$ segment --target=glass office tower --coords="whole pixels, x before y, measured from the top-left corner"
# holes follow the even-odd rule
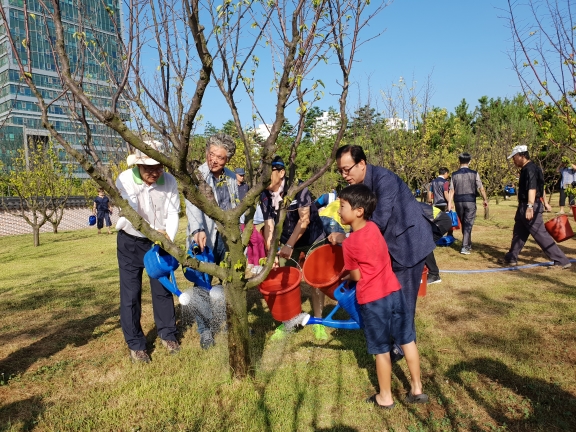
[[[121,49],[116,30],[121,29],[122,20],[119,0],[60,0],[67,50],[72,70],[95,105],[102,107],[109,107],[114,89],[110,84],[111,75],[118,75],[121,70]],[[61,81],[58,75],[58,65],[52,52],[52,45],[55,41],[53,23],[49,17],[45,17],[42,6],[35,0],[0,0],[7,17],[9,30],[14,39],[22,62],[27,63],[27,48],[30,48],[34,82],[42,93],[46,102],[54,101],[49,110],[49,120],[68,142],[80,150],[87,137],[83,125],[70,114],[70,107],[74,106],[70,94],[63,94]],[[5,23],[0,23],[0,157],[5,171],[12,170],[12,160],[18,150],[37,143],[48,142],[49,134],[42,126],[40,112],[36,98],[28,87],[20,78],[20,72],[7,38]],[[105,163],[112,158],[123,158],[125,154],[121,138],[111,129],[88,118],[93,136],[93,143]],[[30,41],[26,41],[24,3],[28,10],[28,26],[30,30]],[[75,164],[77,177],[87,177],[79,165]],[[128,111],[124,103],[122,111],[127,116]],[[63,161],[66,156],[61,149],[60,154]],[[75,109],[80,112],[78,104]]]

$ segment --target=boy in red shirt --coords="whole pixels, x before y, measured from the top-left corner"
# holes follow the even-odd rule
[[[351,273],[345,278],[357,282],[356,295],[363,322],[368,351],[376,357],[376,369],[380,391],[365,401],[385,409],[390,409],[394,407],[391,389],[391,378],[392,366],[390,355],[393,340],[402,347],[411,374],[411,390],[405,401],[409,403],[428,403],[428,396],[422,392],[419,355],[415,342],[415,335],[400,284],[393,271],[387,245],[376,224],[368,220],[376,207],[377,198],[368,187],[362,184],[347,186],[340,194],[340,207],[339,212],[342,223],[350,225],[352,230],[348,238],[343,243],[345,269]]]

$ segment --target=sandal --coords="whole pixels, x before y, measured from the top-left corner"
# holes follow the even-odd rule
[[[428,403],[429,399],[428,395],[423,393],[418,395],[414,395],[410,392],[407,396],[405,400],[407,403],[414,404],[421,404]]]
[[[381,405],[377,402],[376,397],[377,396],[375,393],[374,395],[368,398],[365,402],[370,403],[382,409],[386,409],[388,410],[394,408],[395,404],[394,401],[392,404],[388,405]]]

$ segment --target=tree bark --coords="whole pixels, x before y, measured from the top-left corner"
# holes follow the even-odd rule
[[[238,285],[238,283],[228,283],[224,285],[225,291],[228,334],[229,364],[232,370],[233,375],[237,378],[243,378],[253,373],[253,368],[251,368],[249,340],[247,304],[246,293],[243,286]]]
[[[39,233],[40,227],[38,226],[32,226],[33,230],[33,238],[34,246],[36,247],[40,245],[40,231]]]

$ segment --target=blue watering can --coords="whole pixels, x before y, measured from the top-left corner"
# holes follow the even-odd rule
[[[206,290],[210,291],[212,287],[211,283],[212,277],[207,274],[188,267],[184,269],[184,274],[185,278],[197,286]],[[214,263],[215,259],[213,253],[206,245],[201,253],[199,245],[193,242],[188,251],[188,255],[202,262]]]
[[[187,305],[191,299],[189,294],[181,292],[178,288],[174,274],[174,270],[178,268],[179,262],[173,257],[157,245],[153,245],[151,249],[144,255],[144,264],[149,277],[160,281],[163,286],[169,291],[178,297],[180,304]]]
[[[452,221],[452,227],[459,227],[459,220],[456,212],[452,210],[451,210],[446,213],[450,216],[450,217]]]
[[[455,242],[455,238],[454,237],[450,235],[448,235],[441,237],[437,242],[436,240],[436,245],[442,247],[449,246]]]
[[[342,282],[334,291],[334,297],[338,303],[336,306],[326,318],[307,317],[302,321],[302,325],[322,324],[322,325],[333,328],[351,330],[363,328],[362,320],[358,308],[358,304],[356,298],[356,283],[351,284],[351,288],[346,288],[346,282]],[[333,319],[334,314],[341,308],[343,308],[351,318],[347,320],[339,320]]]

